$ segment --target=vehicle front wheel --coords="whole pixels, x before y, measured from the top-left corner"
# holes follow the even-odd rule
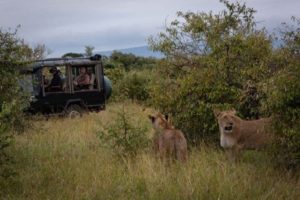
[[[84,115],[84,110],[80,105],[74,104],[72,105],[70,105],[67,109],[65,113],[65,116],[72,119],[75,118],[82,117],[83,113]]]

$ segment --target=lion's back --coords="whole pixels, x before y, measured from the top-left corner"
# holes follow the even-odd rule
[[[270,119],[268,118],[262,118],[258,120],[249,120],[251,121],[244,120],[240,123],[238,128],[236,129],[240,132],[236,135],[239,135],[239,139],[238,142],[245,148],[258,148],[262,146],[266,143],[271,139]]]

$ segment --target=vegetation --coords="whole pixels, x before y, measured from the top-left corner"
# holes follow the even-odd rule
[[[221,0],[226,9],[216,14],[211,12],[207,13],[178,12],[178,19],[174,20],[165,30],[156,37],[151,37],[149,41],[153,49],[164,53],[165,59],[159,65],[156,71],[158,79],[150,88],[151,103],[160,110],[174,116],[174,124],[185,132],[191,144],[199,144],[203,141],[210,143],[219,141],[216,122],[213,115],[213,108],[227,109],[232,108],[238,110],[241,117],[247,119],[255,119],[268,116],[273,116],[276,125],[274,129],[278,136],[278,143],[272,152],[277,161],[286,167],[293,168],[300,165],[299,148],[299,110],[300,106],[299,99],[300,92],[299,85],[299,43],[300,23],[296,18],[292,18],[293,26],[286,24],[281,28],[281,36],[282,46],[277,48],[272,45],[276,38],[271,35],[264,29],[258,29],[255,25],[254,15],[255,11],[244,4],[238,3],[231,3],[225,0]]]
[[[147,130],[140,125],[140,121],[136,121],[132,122],[132,118],[131,116],[137,113],[130,113],[126,111],[124,105],[121,110],[117,112],[117,117],[113,123],[99,132],[98,135],[101,141],[102,141],[101,146],[111,149],[116,155],[122,158],[131,157],[136,156],[139,152],[143,152],[148,146],[149,142],[149,136],[146,135]]]
[[[150,58],[135,56],[135,55],[130,53],[128,54],[117,51],[114,51],[111,55],[107,64],[109,64],[114,67],[119,67],[123,68],[127,71],[134,69],[148,68],[151,67],[155,66],[157,60],[154,58],[148,57]]]
[[[236,107],[244,118],[258,118],[258,102],[252,102],[256,99],[251,98],[251,93],[247,92],[250,86],[256,89],[258,82],[270,76],[268,65],[269,58],[272,53],[271,41],[265,31],[255,29],[254,15],[255,11],[239,3],[230,3],[226,1],[220,1],[225,4],[226,9],[218,14],[208,13],[178,13],[179,19],[172,22],[165,32],[159,34],[157,38],[150,38],[150,42],[154,50],[158,50],[164,53],[166,57],[165,61],[161,66],[160,74],[163,74],[162,79],[157,86],[153,87],[152,94],[154,105],[158,105],[160,109],[173,115],[175,123],[182,129],[188,133],[189,141],[194,143],[200,140],[210,139],[217,141],[217,129],[212,110],[216,107],[226,108],[231,107]],[[169,80],[164,79],[169,76]]]
[[[218,144],[218,129],[213,112],[214,108],[228,109],[235,108],[243,119],[257,119],[261,117],[273,116],[275,126],[274,129],[279,138],[272,152],[275,160],[289,168],[297,168],[299,164],[299,116],[299,76],[299,19],[292,18],[293,25],[285,24],[280,29],[281,35],[275,37],[264,29],[256,27],[254,15],[255,10],[240,3],[231,3],[225,0],[221,0],[226,9],[216,14],[211,12],[207,13],[178,12],[178,19],[172,21],[165,31],[157,36],[153,36],[148,40],[153,50],[159,51],[166,55],[164,59],[153,62],[139,58],[131,54],[123,54],[119,52],[114,52],[105,64],[107,76],[113,80],[114,88],[113,101],[121,101],[128,99],[154,107],[163,112],[173,116],[173,123],[186,134],[190,144],[198,145],[204,142],[210,144]],[[273,43],[280,37],[281,46],[274,48]]]
[[[27,105],[26,94],[24,94],[20,88],[19,83],[21,76],[19,72],[24,68],[24,64],[33,59],[39,59],[45,56],[47,50],[44,45],[38,45],[34,48],[32,48],[21,39],[17,37],[17,30],[13,31],[0,29],[0,100],[0,187],[2,182],[1,178],[8,178],[12,172],[9,168],[9,164],[11,161],[11,156],[7,154],[6,149],[9,145],[12,138],[11,133],[17,131],[22,131],[25,125],[23,114],[23,108]]]
[[[85,53],[79,53],[69,52],[62,55],[62,58],[78,58],[85,57],[85,56],[89,57],[93,55],[93,50],[96,48],[92,46],[85,46],[85,50],[84,48]]]
[[[36,129],[24,129],[24,118],[22,110],[27,104],[26,95],[19,89],[18,82],[20,78],[19,70],[31,60],[43,58],[47,50],[44,45],[38,45],[34,48],[30,47],[13,32],[0,29],[0,194],[0,198],[7,199],[295,199],[299,199],[300,134],[300,20],[295,18],[281,27],[280,35],[275,37],[264,29],[257,29],[254,16],[255,10],[242,3],[231,3],[226,0],[219,0],[225,5],[225,9],[219,13],[187,12],[178,12],[178,18],[170,23],[164,32],[150,38],[149,42],[153,50],[160,51],[166,56],[162,59],[146,58],[115,51],[110,57],[104,57],[105,74],[113,81],[113,94],[107,110],[98,114],[92,113],[80,119],[61,119],[53,118],[46,121],[42,119],[31,121],[27,119],[26,123],[33,123]],[[228,163],[218,145],[219,141],[218,127],[213,112],[214,108],[226,109],[235,108],[242,119],[254,119],[271,116],[276,140],[267,153],[259,152],[246,152],[238,164]],[[188,163],[183,166],[175,163],[167,167],[156,159],[151,150],[149,139],[152,135],[151,128],[147,115],[157,111],[170,114],[174,126],[182,130],[188,139],[189,151]],[[86,46],[84,55],[91,55],[94,47]],[[62,57],[82,57],[84,54],[68,53]],[[276,37],[280,40],[281,46],[274,48]],[[20,135],[12,135],[19,130],[26,132]],[[18,172],[19,176],[10,176],[14,171]],[[11,155],[16,158],[12,163]],[[15,136],[15,143],[11,142]]]
[[[220,149],[211,148],[204,145],[196,149],[192,148],[189,154],[189,162],[184,166],[177,165],[165,166],[156,160],[152,153],[138,152],[134,159],[128,158],[121,160],[116,157],[113,150],[102,147],[98,136],[98,130],[104,128],[102,124],[110,124],[118,118],[116,112],[123,107],[119,104],[109,104],[106,111],[96,114],[89,114],[80,119],[61,119],[39,120],[34,123],[40,129],[28,130],[24,134],[16,136],[15,144],[10,147],[10,153],[16,155],[15,168],[19,171],[19,175],[13,184],[1,189],[1,199],[134,199],[247,199],[298,199],[300,182],[296,178],[291,178],[287,172],[274,170],[268,157],[260,153],[251,153],[243,155],[241,163],[234,165],[226,161],[224,154]],[[133,121],[139,122],[139,126],[146,128],[147,134],[151,136],[151,126],[146,115],[155,111],[147,108],[143,113],[143,107],[127,102],[125,108],[135,114],[131,116]]]
[[[67,57],[73,58],[77,58],[84,57],[84,55],[80,53],[75,53],[69,52],[71,53],[66,53],[61,57],[64,58],[69,58]]]
[[[277,142],[274,147],[274,155],[279,164],[283,165],[289,168],[296,168],[300,169],[300,61],[300,20],[298,19],[292,18],[293,25],[284,25],[281,34],[284,42],[284,46],[276,52],[278,65],[278,71],[269,79],[265,82],[264,89],[267,97],[264,103],[264,108],[272,114],[274,121],[274,129],[280,139]]]
[[[132,54],[126,54],[119,52],[115,51],[109,58],[105,60],[104,66],[106,75],[112,80],[113,86],[113,90],[112,101],[122,101],[126,99],[131,99],[131,100],[145,103],[149,98],[149,86],[153,79],[152,75],[154,75],[152,71],[158,61],[153,58],[149,58],[139,57]]]

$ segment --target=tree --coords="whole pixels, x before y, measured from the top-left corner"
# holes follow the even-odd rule
[[[70,57],[73,58],[77,58],[84,57],[84,55],[80,53],[76,53],[70,52],[69,53],[65,53],[62,57],[62,58],[66,58]]]
[[[165,60],[161,63],[156,76],[163,77],[153,85],[151,94],[154,105],[155,105],[164,112],[171,113],[174,117],[174,123],[185,132],[189,134],[188,139],[193,143],[197,143],[202,138],[216,140],[217,136],[217,126],[215,122],[212,110],[215,107],[234,107],[240,110],[240,115],[247,118],[255,118],[261,116],[262,113],[258,113],[260,103],[260,99],[264,95],[258,95],[259,99],[253,98],[253,93],[248,91],[247,84],[251,82],[254,88],[258,88],[257,83],[271,75],[269,69],[269,60],[272,54],[272,42],[264,29],[256,29],[255,25],[254,16],[255,10],[239,2],[231,3],[225,0],[219,1],[225,5],[225,9],[217,14],[200,12],[195,13],[191,12],[178,12],[178,19],[172,21],[165,31],[154,37],[150,37],[149,42],[152,49],[161,52],[165,55]],[[254,106],[253,110],[246,109],[249,105]],[[241,95],[245,95],[242,99]]]
[[[31,49],[31,56],[30,56],[32,60],[38,60],[45,59],[47,55],[49,55],[51,52],[51,50],[47,48],[45,44],[37,44],[37,45],[32,48],[32,50],[29,46],[29,49]]]
[[[88,56],[92,56],[93,54],[93,50],[96,48],[92,46],[85,46],[85,55]]]
[[[130,67],[130,66],[134,65],[137,60],[137,57],[133,54],[132,53],[128,54],[123,53],[118,51],[113,51],[113,52],[110,57],[111,61],[112,61],[121,65],[128,71]]]
[[[277,135],[271,153],[281,165],[292,169],[299,168],[300,164],[300,81],[300,20],[293,16],[292,23],[284,23],[281,29],[281,47],[273,49],[272,44],[275,38],[271,36],[263,29],[257,29],[255,25],[254,16],[255,11],[244,4],[230,2],[225,0],[221,0],[226,9],[215,15],[211,12],[207,13],[178,12],[179,19],[174,21],[161,33],[156,37],[151,37],[149,41],[152,49],[163,52],[166,58],[161,62],[157,72],[157,79],[150,92],[153,104],[163,112],[170,113],[174,118],[174,124],[185,132],[190,142],[196,144],[199,139],[207,141],[218,141],[217,128],[212,109],[218,107],[226,109],[235,107],[241,117],[250,119],[265,116],[272,116],[274,131]]]
[[[10,158],[5,149],[9,146],[9,142],[12,137],[10,133],[17,131],[21,131],[25,125],[23,115],[23,109],[27,104],[29,99],[21,90],[18,83],[21,76],[18,72],[27,64],[34,59],[43,58],[46,49],[44,45],[38,46],[33,49],[21,39],[17,35],[17,31],[7,31],[0,28],[0,98],[0,177],[7,177],[10,171],[7,171],[5,167],[10,160]]]
[[[276,61],[280,66],[275,67],[277,70],[275,75],[262,83],[264,83],[264,89],[268,97],[264,101],[264,109],[273,114],[274,126],[274,131],[277,135],[278,139],[275,144],[272,153],[280,165],[292,169],[300,169],[300,58],[300,19],[292,17],[291,23],[284,23],[281,29],[281,39],[283,42],[281,48],[277,49],[275,53],[276,57]]]

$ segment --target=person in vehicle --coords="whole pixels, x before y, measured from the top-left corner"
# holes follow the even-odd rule
[[[90,82],[90,78],[86,71],[86,68],[84,67],[80,67],[80,73],[75,79],[73,82],[75,86],[76,87],[80,89],[88,89],[89,87]]]
[[[59,70],[55,67],[54,67],[49,70],[49,71],[52,75],[53,76],[51,81],[49,85],[45,87],[46,89],[46,91],[61,91],[62,89],[62,79],[61,79]]]

